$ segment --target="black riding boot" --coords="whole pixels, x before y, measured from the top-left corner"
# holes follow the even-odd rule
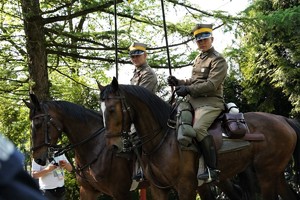
[[[205,163],[207,167],[207,168],[203,174],[198,175],[198,179],[201,180],[208,182],[214,181],[218,179],[218,176],[220,172],[217,168],[216,165],[217,164],[216,151],[214,144],[213,138],[211,135],[207,135],[200,143],[200,148],[201,148]]]

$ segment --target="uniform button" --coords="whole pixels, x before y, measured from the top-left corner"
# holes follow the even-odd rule
[[[193,72],[193,75],[197,74],[195,73],[197,72]]]

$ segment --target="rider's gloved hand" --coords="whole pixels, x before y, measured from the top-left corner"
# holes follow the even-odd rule
[[[187,86],[181,85],[182,86],[177,86],[175,89],[175,91],[178,96],[185,97],[188,93],[189,95],[189,90]]]
[[[171,86],[177,86],[178,84],[178,79],[174,76],[169,76],[167,79],[168,85]]]

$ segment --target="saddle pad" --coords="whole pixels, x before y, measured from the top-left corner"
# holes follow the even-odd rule
[[[245,148],[250,146],[250,142],[243,140],[235,139],[231,139],[223,138],[223,142],[221,147],[218,151],[219,154],[226,153],[234,151],[237,151]]]

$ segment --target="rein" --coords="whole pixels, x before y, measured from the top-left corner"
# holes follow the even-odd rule
[[[161,147],[163,143],[166,138],[167,134],[169,131],[169,130],[168,128],[166,132],[165,130],[165,133],[161,140],[159,144],[155,146],[156,147],[149,152],[145,152],[143,149],[143,155],[149,156],[154,153]],[[143,146],[142,145],[147,143],[154,139],[157,135],[158,136],[161,131],[160,129],[155,135],[146,141],[141,143],[139,146]],[[144,135],[144,138],[148,136],[147,134],[145,137]]]
[[[105,129],[104,127],[99,129],[95,132],[89,137],[85,139],[78,143],[74,144],[69,144],[64,147],[58,148],[57,152],[53,155],[55,156],[59,156],[63,154],[68,155],[64,153],[66,153],[70,151],[78,146],[83,144],[86,143],[102,133]],[[78,176],[87,180],[86,178],[79,174],[79,172],[84,170],[87,167],[93,163],[98,159],[98,156],[96,156],[96,158],[86,164],[81,167],[75,167],[73,163],[71,162],[69,163],[73,166],[72,167]],[[100,155],[103,150],[104,149],[102,149],[98,155]]]
[[[89,141],[102,133],[105,129],[104,127],[99,129],[95,132],[89,137],[85,139],[78,143],[74,144],[69,144],[64,147],[61,148],[53,155],[58,156],[59,156],[73,149],[78,146],[83,144]]]

